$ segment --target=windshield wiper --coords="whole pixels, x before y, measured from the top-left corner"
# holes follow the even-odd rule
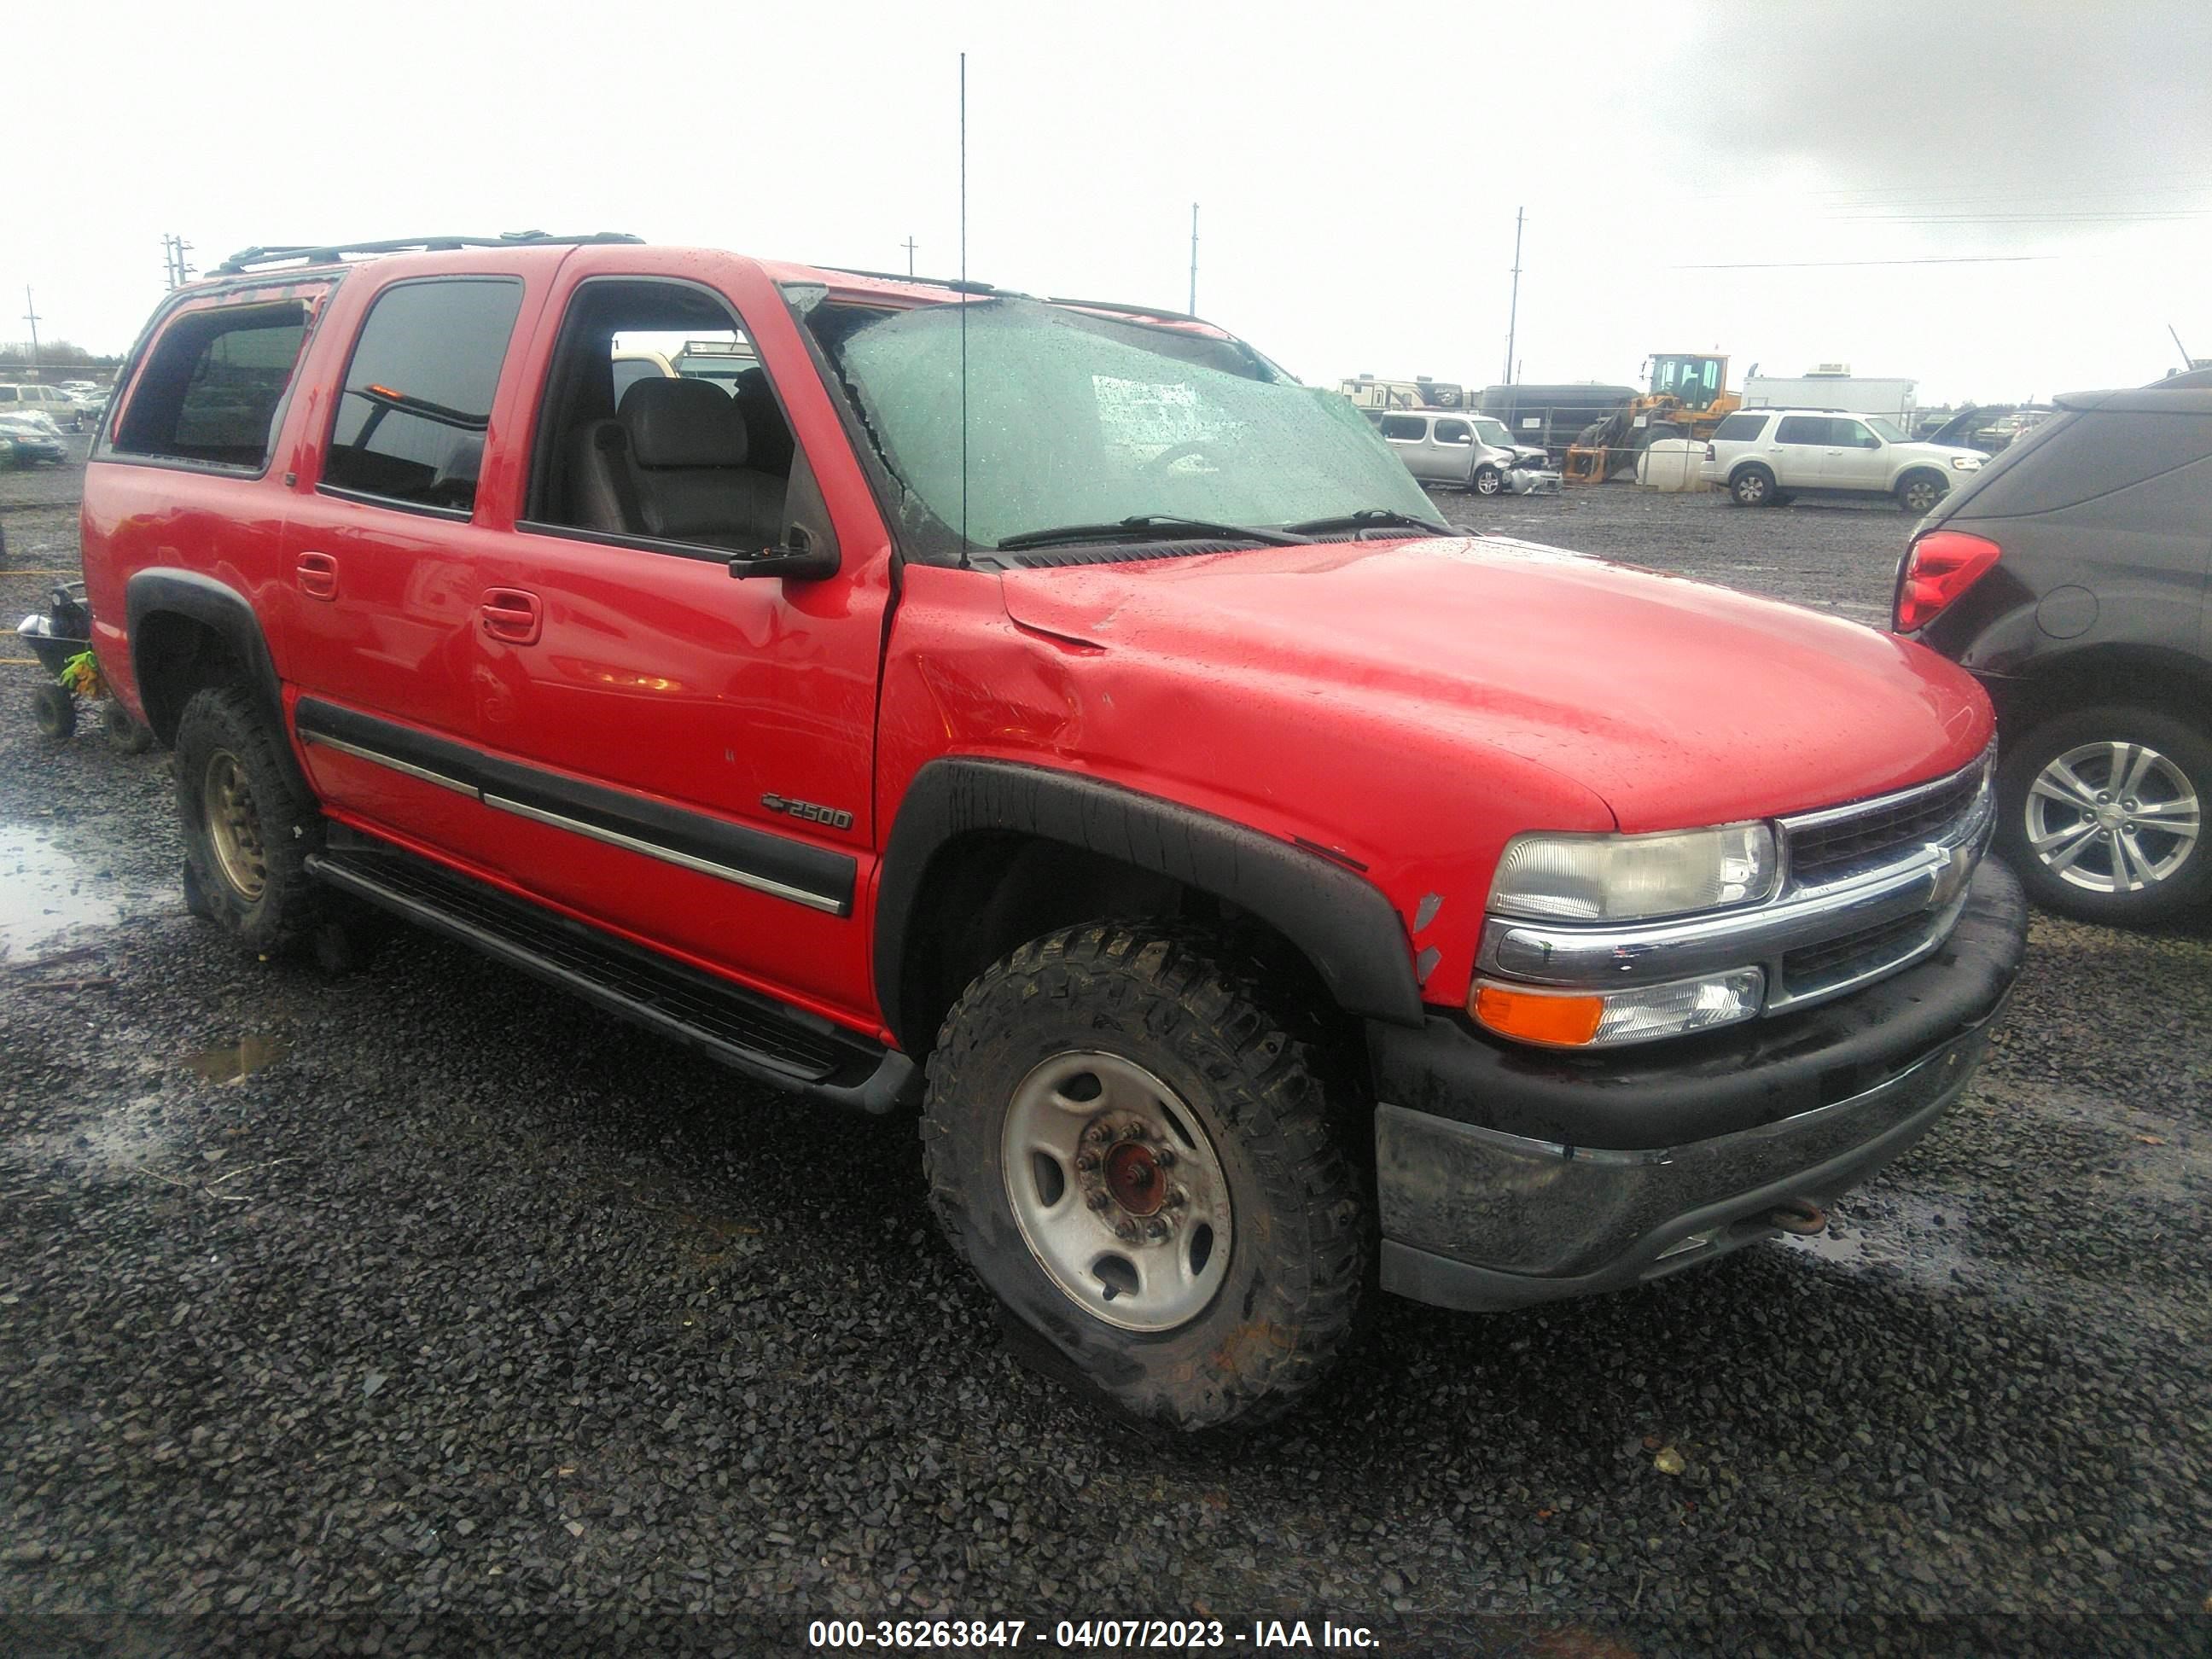
[[[1297,534],[1156,514],[1135,514],[1113,522],[1070,525],[1023,532],[1003,538],[996,545],[1000,551],[1086,541],[1144,541],[1180,538],[1193,535],[1250,541],[1272,545],[1304,545],[1309,538]]]
[[[1453,534],[1449,526],[1437,521],[1383,507],[1367,507],[1345,514],[1313,519],[1285,526],[1289,532],[1312,535],[1334,531],[1355,531],[1370,527],[1396,526],[1413,528],[1440,535]]]

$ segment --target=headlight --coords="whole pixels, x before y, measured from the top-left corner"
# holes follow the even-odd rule
[[[1645,836],[1522,835],[1508,843],[1499,863],[1490,900],[1491,910],[1502,915],[1547,920],[1609,921],[1656,917],[1754,902],[1772,893],[1779,870],[1773,833],[1765,823],[1753,823],[1704,830]]]
[[[1956,470],[1969,471],[1978,470],[1984,464],[1984,459],[1978,456],[1953,456],[1950,461],[1951,466]]]
[[[1638,1042],[1703,1030],[1753,1018],[1760,1012],[1765,991],[1765,971],[1753,967],[1611,993],[1556,991],[1478,979],[1469,1001],[1469,1012],[1486,1028],[1519,1041],[1559,1048],[1601,1048]]]

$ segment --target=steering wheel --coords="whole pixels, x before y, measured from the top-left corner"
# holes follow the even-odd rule
[[[1139,476],[1165,471],[1176,462],[1187,457],[1208,454],[1210,451],[1205,442],[1186,441],[1173,446],[1144,464],[1137,470]]]

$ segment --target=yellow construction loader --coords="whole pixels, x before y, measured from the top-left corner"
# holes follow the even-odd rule
[[[1741,407],[1741,396],[1727,389],[1728,357],[1718,354],[1656,354],[1649,360],[1649,390],[1584,429],[1567,451],[1562,477],[1568,483],[1600,483],[1634,470],[1637,454],[1656,440],[1675,438],[1705,441],[1723,418]]]

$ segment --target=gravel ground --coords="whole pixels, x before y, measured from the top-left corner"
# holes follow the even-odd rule
[[[182,912],[164,757],[40,744],[21,709],[33,670],[0,674],[0,1650],[75,1651],[106,1626],[41,1614],[216,1614],[234,1622],[134,1626],[148,1651],[194,1651],[273,1632],[301,1652],[474,1628],[506,1652],[659,1643],[795,1647],[809,1617],[1212,1617],[1304,1620],[1374,1624],[1399,1653],[1511,1644],[1452,1621],[1494,1613],[1544,1620],[1560,1651],[1806,1650],[1796,1615],[1895,1615],[1820,1638],[1845,1650],[2203,1651],[2212,1576],[2205,1194],[2212,1167],[2212,949],[2204,931],[2132,937],[2039,916],[2014,1006],[1978,1090],[1929,1142],[1843,1207],[1829,1237],[1754,1247],[1711,1270],[1583,1304],[1477,1319],[1386,1302],[1369,1344],[1320,1406],[1241,1445],[1157,1444],[1108,1427],[1009,1354],[988,1302],[932,1231],[910,1129],[817,1115],[428,938],[404,937],[349,979],[240,958]],[[1757,514],[1620,489],[1556,500],[1443,502],[1454,520],[1723,580],[1870,619],[1881,613],[1905,521],[1893,511],[1804,507]],[[75,556],[74,473],[0,476],[9,622]],[[1922,1624],[1928,1615],[2044,1615],[2054,1623]]]

